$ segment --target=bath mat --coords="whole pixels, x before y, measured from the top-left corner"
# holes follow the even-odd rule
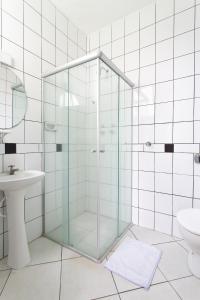
[[[106,263],[105,262],[105,267],[114,273],[135,284],[146,289],[150,287],[152,281],[157,267],[161,257],[161,251],[155,247],[147,244],[143,242],[131,239],[132,238],[127,237],[120,245],[114,253],[110,257]]]

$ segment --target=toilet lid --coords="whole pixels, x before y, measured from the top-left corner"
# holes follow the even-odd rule
[[[178,222],[189,231],[192,233],[200,235],[200,209],[194,209],[193,208],[189,209],[181,210],[182,211],[178,212],[177,217]]]

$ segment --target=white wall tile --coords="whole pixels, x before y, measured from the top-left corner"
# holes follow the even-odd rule
[[[173,103],[171,102],[167,102],[169,103],[165,103],[157,104],[155,106],[155,122],[158,123],[168,123],[172,122],[173,114]]]
[[[139,128],[139,142],[142,143],[146,143],[148,141],[152,142],[153,140],[154,142],[154,125],[140,125]]]
[[[41,56],[41,37],[37,34],[25,27],[24,30],[24,48],[29,51],[38,56]]]
[[[174,153],[173,166],[173,172],[177,174],[193,175],[193,155],[191,154],[185,153],[187,154],[179,153]]]
[[[67,35],[68,31],[68,20],[66,16],[61,12],[57,10],[56,11],[56,27],[61,31]],[[48,33],[48,35],[50,39],[54,39],[53,35],[51,38],[49,35]],[[54,30],[52,27],[53,32],[54,34]],[[47,26],[50,28],[48,25]],[[44,19],[43,20],[44,22]]]
[[[139,191],[139,207],[144,209],[151,210],[153,211],[154,209],[154,194],[153,192],[145,191]]]
[[[152,172],[144,172],[140,171],[139,174],[139,188],[142,189],[149,191],[153,191],[154,189],[154,173]]]
[[[125,53],[128,53],[139,49],[139,32],[137,32],[139,31],[135,32],[126,36],[125,37]]]
[[[144,47],[155,43],[155,25],[152,25],[148,27],[141,30],[140,33],[140,47],[142,48]]]
[[[51,2],[47,0],[43,0],[42,3],[42,13],[48,21],[50,21],[53,25],[55,22],[55,7]]]
[[[100,45],[103,45],[111,42],[111,26],[109,25],[110,26],[106,26],[100,30]]]
[[[122,18],[118,20],[113,23],[112,24],[112,40],[114,40],[120,38],[124,36],[124,18]]]
[[[156,41],[158,42],[172,37],[173,35],[173,18],[171,17],[157,23],[156,26]]]
[[[174,129],[173,142],[176,143],[193,143],[193,123],[191,122],[182,122],[178,123],[174,123]]]
[[[140,11],[140,27],[142,28],[150,25],[154,23],[155,23],[155,4],[154,3],[147,6]]]
[[[174,57],[179,56],[191,53],[194,51],[194,34],[193,32],[190,32],[186,33],[179,35],[174,38]]]
[[[157,0],[156,5],[156,17],[157,21],[161,20],[173,15],[174,9],[174,0],[167,0],[169,1],[161,0]]]
[[[191,208],[192,208],[192,198],[177,196],[173,196],[173,214],[176,216],[179,211],[184,209]]]
[[[173,177],[173,192],[175,195],[179,195],[188,197],[192,197],[193,189],[193,177],[191,176],[184,175],[180,175],[174,174]]]
[[[33,240],[42,235],[42,217],[38,217],[40,218],[37,218],[27,223],[26,226],[28,240],[29,242]]]
[[[172,231],[172,218],[173,217],[169,216],[163,214],[157,213],[155,215],[155,230],[158,230],[159,231],[167,234],[170,235]]]
[[[40,196],[36,197],[29,199],[25,201],[25,221],[27,222],[36,218],[42,216],[42,198],[43,197]]]
[[[140,65],[141,67],[152,64],[155,64],[155,45],[151,45],[151,46],[146,47],[142,49],[141,48],[140,55]]]
[[[140,106],[139,111],[139,123],[142,124],[153,124],[154,122],[154,106],[152,105],[146,105],[144,106]]]
[[[192,121],[193,119],[193,99],[188,99],[190,100],[186,100],[174,101],[174,122],[187,121]]]
[[[22,23],[21,23],[9,15],[3,12],[2,10],[2,36],[13,42],[22,47],[23,45],[23,28]]]
[[[37,122],[32,122],[28,121],[26,122],[25,131],[25,142],[28,143],[41,143],[41,124]]]
[[[192,8],[176,15],[175,16],[175,35],[183,33],[188,31],[194,29],[194,8]]]
[[[156,62],[158,62],[166,60],[173,58],[173,39],[170,39],[163,41],[156,44]]]
[[[45,19],[43,17],[42,22],[42,34],[43,38],[44,38],[53,44],[55,44],[55,26],[54,26],[49,22]],[[66,26],[65,31],[67,28]]]
[[[152,229],[154,228],[154,213],[150,211],[146,210],[139,209],[139,225],[143,227],[146,227]]]
[[[153,153],[141,152],[139,154],[139,170],[146,171],[154,171],[154,155]]]
[[[157,83],[156,86],[156,101],[157,103],[164,102],[173,101],[173,81],[167,81],[169,82]]]
[[[194,92],[194,81],[193,77],[189,77],[180,79],[174,81],[174,100],[178,100],[187,99],[193,98]]]
[[[166,193],[171,194],[172,192],[172,176],[171,174],[159,173],[155,173],[155,191],[158,192]]]
[[[149,65],[151,66],[147,66],[140,69],[140,84],[141,86],[150,85],[155,83],[155,65]]]
[[[2,38],[2,50],[10,55],[11,55],[14,60],[14,67],[22,71],[23,69],[23,48],[20,47],[11,42],[6,39]]]
[[[185,77],[189,76],[194,75],[194,54],[189,54],[191,55],[187,55],[177,58],[175,58],[174,63],[174,78],[178,78]]]
[[[164,124],[155,124],[155,142],[158,143],[172,143],[172,123],[168,123]]]
[[[170,60],[162,62],[156,64],[156,81],[158,82],[162,82],[170,80],[174,79],[173,78],[173,60]]]
[[[124,54],[124,39],[122,38],[123,39],[119,39],[113,42],[112,51],[112,57],[114,58],[120,56]]]
[[[38,57],[34,55],[27,51],[24,51],[24,70],[25,72],[38,78],[42,77],[41,76],[41,59]]]
[[[135,51],[125,55],[125,70],[126,72],[132,70],[137,69],[139,66],[139,51]]]
[[[30,28],[32,30],[39,34],[41,34],[41,16],[31,7],[25,3],[24,6],[24,24]]]
[[[39,0],[25,0],[26,4],[27,3],[34,8],[37,12],[41,13],[41,1]]]
[[[175,0],[175,11],[176,13],[184,10],[193,6],[194,6],[195,2],[194,0]]]
[[[2,0],[2,9],[11,15],[16,18],[21,22],[23,22],[23,1],[21,0]]]
[[[155,171],[157,172],[172,173],[172,154],[170,153],[156,153],[155,156]]]
[[[161,193],[155,193],[155,211],[158,212],[167,214],[172,215],[172,195],[165,194]]]
[[[130,14],[125,17],[125,33],[126,35],[136,31],[139,30],[139,12],[137,11],[135,12],[134,12]]]

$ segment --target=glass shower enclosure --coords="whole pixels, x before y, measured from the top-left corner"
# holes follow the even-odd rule
[[[131,174],[132,156],[132,93],[133,83],[99,50],[73,61],[48,73],[43,76],[43,117],[44,129],[43,133],[44,151],[45,190],[44,195],[44,233],[46,237],[97,261],[101,261],[111,248],[126,231],[132,222],[131,191],[132,178]]]

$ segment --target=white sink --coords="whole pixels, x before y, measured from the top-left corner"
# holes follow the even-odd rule
[[[39,181],[43,176],[44,178],[44,172],[32,170],[27,170],[29,171],[18,171],[13,175],[9,175],[9,173],[0,173],[0,190],[7,191],[11,191],[18,190],[26,188],[31,185]]]
[[[29,170],[31,171],[17,171],[14,175],[10,175],[7,173],[0,173],[0,190],[4,191],[6,199],[7,209],[8,233],[8,265],[14,269],[18,269],[23,267],[29,263],[30,259],[30,255],[28,245],[26,232],[24,218],[24,198],[28,188],[35,183],[39,181],[44,177],[45,173],[40,171]]]

